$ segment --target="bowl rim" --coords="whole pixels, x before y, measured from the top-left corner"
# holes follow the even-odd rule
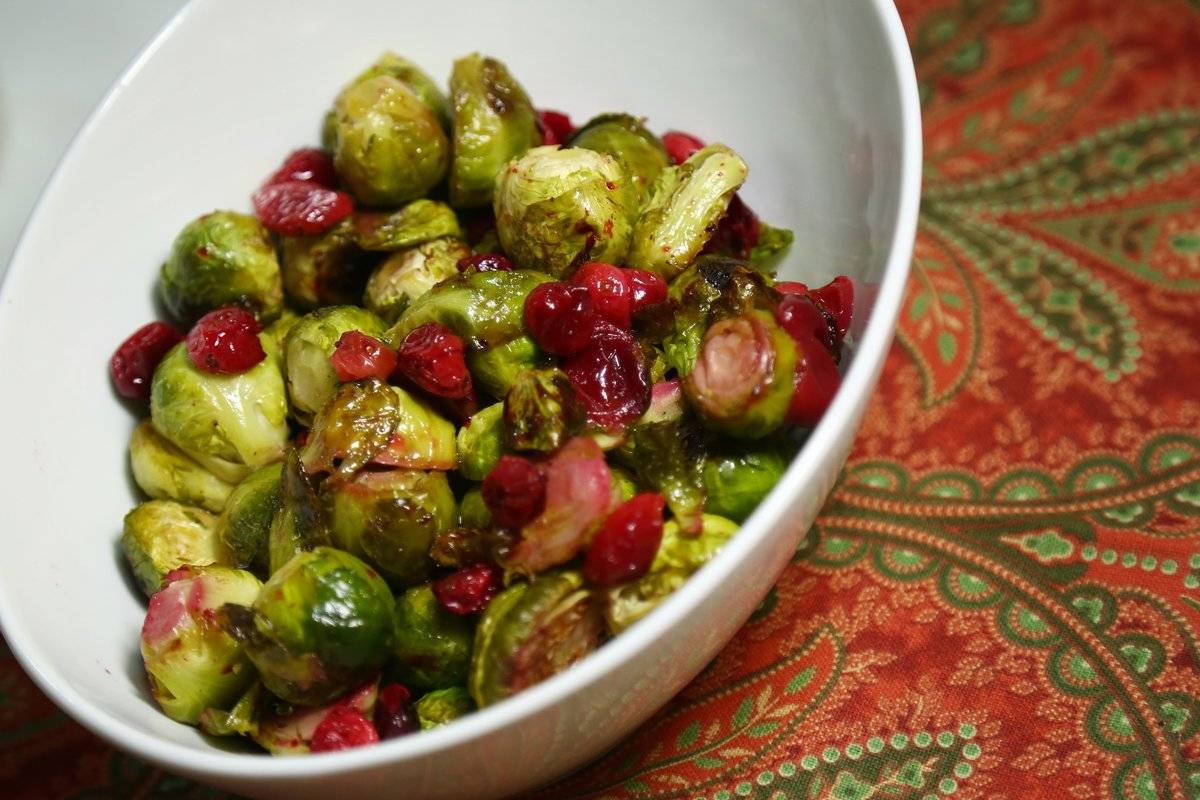
[[[42,692],[83,726],[120,749],[165,767],[197,775],[262,782],[339,774],[408,761],[482,737],[537,714],[592,683],[649,646],[695,608],[703,597],[726,581],[735,567],[771,533],[770,521],[785,513],[789,499],[819,471],[819,454],[831,449],[859,412],[889,350],[906,283],[915,240],[920,197],[922,154],[922,129],[915,69],[900,16],[892,0],[870,0],[884,29],[885,40],[898,83],[902,140],[899,193],[894,230],[871,316],[834,401],[784,475],[721,552],[647,616],[575,666],[507,700],[473,713],[453,724],[361,749],[310,755],[301,759],[277,759],[260,754],[198,749],[156,737],[114,717],[62,680],[47,673],[38,665],[45,660],[0,586],[0,625],[13,655]],[[55,193],[63,173],[72,167],[85,143],[115,101],[162,45],[205,0],[190,0],[131,61],[77,132],[44,187],[22,231],[0,286],[0,306],[4,305],[14,266],[22,263],[28,232],[40,224],[47,198]]]

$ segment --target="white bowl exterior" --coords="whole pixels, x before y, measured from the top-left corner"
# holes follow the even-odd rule
[[[76,718],[109,740],[169,769],[252,796],[293,798],[403,794],[425,798],[499,796],[547,781],[593,757],[637,726],[709,662],[753,610],[792,554],[836,479],[889,346],[913,244],[919,188],[920,132],[915,82],[902,28],[890,0],[753,0],[747,3],[625,0],[583,5],[554,0],[455,3],[196,0],[137,60],[79,135],[28,224],[0,297],[0,368],[7,390],[0,399],[10,456],[0,468],[8,508],[0,567],[0,620],[11,648],[44,691]],[[815,284],[842,272],[860,281],[859,324],[876,295],[839,397],[779,485],[721,555],[649,617],[567,673],[445,729],[358,751],[297,760],[222,752],[192,729],[170,722],[149,701],[136,648],[144,603],[124,580],[115,540],[133,497],[124,457],[133,418],[113,399],[104,366],[115,343],[154,312],[151,297],[157,266],[182,223],[211,207],[246,208],[249,193],[289,148],[316,141],[320,115],[340,84],[384,49],[395,49],[445,77],[453,57],[476,49],[503,57],[541,107],[568,109],[577,121],[610,109],[646,114],[653,129],[684,129],[734,146],[752,165],[745,197],[766,220],[795,228],[798,239],[782,272]]]

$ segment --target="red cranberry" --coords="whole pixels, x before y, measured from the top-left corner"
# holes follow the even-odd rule
[[[721,252],[728,253],[738,258],[746,259],[758,241],[761,229],[761,222],[751,209],[741,200],[740,195],[735,194],[731,201],[714,234],[704,248],[705,252]]]
[[[502,571],[493,564],[477,563],[459,569],[453,573],[432,583],[432,588],[435,596],[443,608],[455,614],[464,615],[481,613],[500,590],[502,583]]]
[[[312,182],[300,181],[285,181],[264,186],[255,193],[252,198],[257,216],[268,229],[276,233],[293,236],[313,235],[322,233],[350,214],[354,207],[349,194],[329,189]]]
[[[196,368],[208,373],[232,374],[244,372],[261,362],[267,356],[258,337],[260,327],[253,315],[241,308],[227,307],[210,312],[199,319],[186,336],[187,353]]]
[[[514,267],[510,259],[499,253],[481,253],[461,258],[457,263],[458,272],[466,272],[472,269],[479,272],[496,271],[511,271]]]
[[[565,356],[579,352],[587,345],[599,320],[588,291],[586,287],[560,282],[548,282],[536,286],[526,298],[524,309],[525,323],[535,341],[543,350],[554,355]]]
[[[806,337],[814,337],[826,347],[832,350],[836,347],[838,339],[834,325],[830,316],[817,306],[808,294],[786,294],[778,304],[775,315],[778,322],[793,339],[799,341]]]
[[[375,378],[386,380],[393,372],[397,364],[397,354],[379,340],[356,330],[351,330],[344,333],[339,339],[331,356],[331,361],[339,381],[354,381]]]
[[[343,750],[379,742],[379,735],[370,722],[359,711],[343,706],[334,706],[314,729],[310,743],[310,750],[316,753]]]
[[[337,186],[337,177],[332,157],[326,151],[316,148],[302,148],[291,152],[279,169],[268,178],[264,186],[292,181],[309,182],[331,189]]]
[[[484,479],[481,488],[483,498],[497,523],[502,527],[517,530],[541,514],[545,504],[546,475],[538,465],[520,456],[504,455]]]
[[[578,269],[572,278],[572,282],[587,288],[593,306],[600,317],[621,328],[628,330],[631,326],[632,302],[632,293],[623,270],[613,265],[602,262],[587,262]]]
[[[668,131],[662,137],[662,142],[671,160],[676,164],[681,164],[696,152],[704,147],[703,141],[689,134],[676,131]]]
[[[815,426],[830,404],[840,385],[840,376],[830,352],[810,334],[796,338],[798,355],[794,375],[794,392],[787,414],[787,423],[810,427]]]
[[[574,133],[575,127],[567,114],[551,110],[538,111],[539,121],[543,136],[543,145],[562,144]]]
[[[641,493],[622,504],[608,517],[587,550],[583,572],[588,581],[600,587],[610,587],[634,580],[644,575],[650,568],[662,540],[665,497],[658,493]]]
[[[470,373],[465,362],[463,341],[448,328],[432,321],[416,328],[407,335],[398,350],[397,372],[427,393],[441,398],[458,399],[466,398],[472,393],[473,387]]]
[[[583,350],[565,359],[562,366],[587,411],[588,422],[610,430],[621,429],[641,416],[649,406],[651,386],[641,348],[630,333],[606,322],[600,322],[596,327],[588,344]]]
[[[379,689],[373,717],[374,725],[381,739],[386,740],[415,732],[420,728],[415,714],[411,707],[411,694],[405,686],[394,682]]]
[[[805,295],[809,292],[808,288],[804,283],[796,281],[780,281],[774,284],[774,288],[781,294],[787,295],[792,294]]]
[[[141,327],[125,340],[112,355],[110,361],[110,374],[117,392],[128,399],[149,400],[151,381],[155,368],[169,350],[183,340],[183,336],[174,328],[166,323],[155,321]]]
[[[668,296],[668,286],[663,277],[655,273],[635,268],[625,268],[624,273],[631,292],[631,308],[634,313],[643,308],[665,302]]]
[[[810,291],[810,295],[816,303],[833,317],[839,341],[844,337],[850,326],[853,314],[854,294],[854,287],[852,282],[847,276],[838,276],[824,286]]]

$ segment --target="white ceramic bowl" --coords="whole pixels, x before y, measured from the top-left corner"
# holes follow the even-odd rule
[[[890,0],[750,0],[746,3],[631,0],[583,3],[554,0],[435,3],[410,0],[196,1],[182,12],[130,67],[76,138],[26,228],[0,295],[0,419],[6,420],[0,479],[5,501],[0,531],[0,620],[11,649],[43,690],[72,716],[114,744],[173,771],[255,797],[499,796],[548,781],[602,752],[661,706],[707,663],[745,620],[784,566],[835,480],[889,347],[913,244],[919,193],[920,131],[917,92],[903,30]],[[161,714],[149,698],[136,645],[144,604],[125,579],[116,544],[122,517],[134,501],[124,448],[134,420],[109,389],[105,363],[116,343],[154,313],[151,299],[157,268],[177,230],[193,216],[216,207],[246,208],[250,192],[291,147],[316,141],[320,117],[340,85],[388,47],[411,57],[436,75],[447,76],[452,58],[476,49],[504,58],[539,106],[569,110],[577,121],[603,111],[626,110],[648,116],[652,128],[685,130],[735,146],[752,167],[744,196],[766,220],[795,228],[796,241],[783,273],[815,284],[843,272],[860,282],[855,351],[838,398],[783,479],[722,554],[645,620],[566,673],[446,728],[356,751],[288,759],[227,752]]]

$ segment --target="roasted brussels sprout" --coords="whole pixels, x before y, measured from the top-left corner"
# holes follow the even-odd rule
[[[268,231],[255,217],[231,211],[213,211],[189,223],[175,239],[169,257],[161,268],[159,288],[161,298],[168,312],[182,322],[191,323],[207,312],[224,306],[237,305],[252,311],[264,323],[278,317],[283,305],[283,290],[279,263]]]
[[[381,263],[370,276],[363,299],[364,305],[389,324],[395,323],[407,306],[440,282],[458,276],[457,262],[462,258],[470,255],[470,249],[458,239],[446,237],[421,244],[394,254]]]
[[[457,440],[457,465],[459,473],[469,480],[482,481],[499,460],[503,452],[504,438],[504,405],[499,402],[482,409],[471,417],[458,431]]]
[[[671,162],[660,140],[644,126],[643,121],[627,114],[602,114],[590,120],[577,130],[565,143],[570,146],[584,148],[611,155],[619,160],[638,191],[639,200],[647,195],[651,186],[661,171],[669,166]]]
[[[234,488],[216,524],[217,535],[225,548],[229,551],[234,566],[265,574],[269,568],[268,545],[272,523],[281,505],[280,488],[283,464],[277,463],[256,470]]]
[[[426,730],[446,724],[470,713],[475,707],[467,690],[459,685],[430,692],[421,697],[414,705],[421,729]]]
[[[542,365],[547,359],[530,336],[521,334],[507,342],[468,354],[468,365],[476,384],[493,397],[504,398],[518,376],[524,372]]]
[[[680,420],[638,424],[632,429],[625,448],[629,465],[637,474],[641,483],[662,493],[679,525],[689,534],[700,531],[701,515],[705,508],[705,488],[702,478],[706,452],[705,434],[691,418]]]
[[[292,305],[303,310],[311,310],[322,306],[354,304],[358,302],[375,259],[356,245],[353,226],[347,218],[321,235],[299,237],[281,236],[280,254],[285,294]]]
[[[242,642],[268,690],[285,701],[299,705],[316,705],[329,701],[349,687],[365,681],[381,667],[390,648],[393,598],[385,582],[375,571],[350,554],[328,547],[322,547],[298,554],[271,576],[249,608],[244,600],[225,608],[225,624]]]
[[[287,335],[284,348],[284,359],[288,397],[294,414],[301,423],[309,423],[334,395],[339,382],[330,358],[340,337],[349,330],[357,330],[375,337],[381,336],[387,325],[369,310],[349,305],[320,308],[301,318]]]
[[[370,251],[393,252],[445,237],[462,238],[462,232],[455,213],[450,207],[439,201],[423,198],[415,200],[392,212],[361,212],[355,215],[353,225],[354,236],[359,246]]]
[[[480,490],[476,488],[465,492],[459,504],[459,525],[482,530],[488,528],[491,524],[491,513],[484,501]]]
[[[524,90],[501,61],[475,53],[454,62],[450,82],[450,91],[453,108],[453,150],[449,186],[451,204],[460,209],[490,205],[497,177],[509,161],[541,143],[541,134],[537,124],[537,114]]]
[[[149,596],[158,591],[166,574],[183,566],[231,565],[232,559],[216,533],[216,517],[202,509],[185,505],[169,500],[152,500],[140,504],[125,516],[121,544],[134,576],[143,592]]]
[[[393,206],[426,195],[444,176],[450,161],[449,142],[434,113],[403,83],[390,75],[380,74],[344,88],[335,103],[336,123],[333,151],[337,172],[358,201],[367,206]]]
[[[318,729],[331,713],[339,713],[350,710],[370,720],[374,713],[378,696],[378,680],[371,680],[326,704],[315,707],[295,706],[272,696],[263,691],[258,698],[257,719],[249,734],[256,743],[273,755],[295,755],[311,752],[311,745]]]
[[[593,260],[619,264],[625,261],[638,208],[638,192],[617,160],[611,156],[586,149],[544,146],[532,149],[510,164],[497,178],[494,203],[497,231],[504,250],[520,268],[540,270],[558,278],[569,276],[583,262]]]
[[[417,65],[405,58],[388,50],[382,54],[378,60],[355,79],[354,84],[381,75],[388,75],[400,81],[423,103],[434,113],[444,130],[449,130],[451,125],[451,111],[449,102],[435,81]]]
[[[567,668],[597,648],[603,634],[603,620],[597,597],[585,588],[582,576],[574,572],[552,572],[541,575],[531,583],[516,583],[494,598],[480,620],[476,632],[468,685],[471,697],[480,708],[515,694]]]
[[[265,691],[260,681],[255,680],[228,710],[210,706],[203,711],[198,720],[198,725],[203,732],[212,736],[256,736],[259,729],[259,716],[264,705]]]
[[[249,604],[258,596],[261,584],[255,576],[242,570],[211,566],[182,570],[174,580],[152,596],[142,629],[140,647],[152,695],[166,714],[174,720],[191,724],[197,723],[206,708],[227,708],[254,680],[255,674],[238,641],[221,628],[214,613],[225,603]]]
[[[147,495],[155,499],[170,499],[189,505],[199,506],[213,512],[220,512],[234,487],[214,475],[156,431],[149,420],[143,420],[134,430],[129,443],[130,463],[134,480]]]
[[[792,230],[772,226],[765,223],[760,223],[758,236],[758,240],[749,253],[748,260],[758,270],[773,274],[780,260],[795,239]]]
[[[638,493],[637,483],[633,476],[626,471],[620,468],[612,468],[611,470],[613,483],[616,485],[620,493],[620,500],[623,502],[628,500]]]
[[[392,669],[397,679],[410,688],[420,692],[463,685],[466,681],[470,664],[474,624],[465,617],[448,612],[440,606],[430,586],[426,585],[409,589],[397,597],[393,619]]]
[[[712,144],[696,152],[683,163],[663,170],[652,185],[649,197],[634,228],[627,263],[656,272],[669,280],[685,270],[697,256],[711,235],[733,196],[746,178],[748,166],[736,153],[723,145]]]
[[[282,375],[284,367],[284,345],[287,335],[290,331],[301,318],[297,313],[285,308],[277,319],[263,329],[261,339],[265,352],[274,360]]]
[[[317,547],[330,545],[332,541],[326,510],[318,494],[316,482],[306,470],[296,449],[292,448],[288,451],[281,473],[278,494],[279,509],[272,519],[267,538],[267,558],[268,574],[273,575],[289,562],[297,553],[309,551]]]
[[[707,497],[706,510],[741,523],[750,514],[781,478],[789,463],[783,454],[773,449],[752,450],[710,455],[705,461],[703,471],[703,481]]]
[[[504,431],[507,445],[511,450],[553,452],[579,431],[585,420],[585,411],[565,373],[558,369],[525,370],[517,376],[506,396],[503,406]]]
[[[329,482],[326,488],[326,502],[330,511],[330,526],[335,546],[359,557],[378,569],[389,580],[402,585],[412,585],[428,579],[433,566],[428,555],[435,533],[457,524],[457,511],[455,499],[444,473],[397,469],[385,471],[362,471],[350,482]]]
[[[191,362],[183,342],[167,353],[154,372],[151,391],[151,419],[155,430],[224,481],[236,484],[253,469],[280,459],[289,434],[287,423],[287,402],[283,379],[275,359],[267,358],[248,370],[238,374],[217,374],[200,371]],[[271,342],[260,334],[265,348]]]

